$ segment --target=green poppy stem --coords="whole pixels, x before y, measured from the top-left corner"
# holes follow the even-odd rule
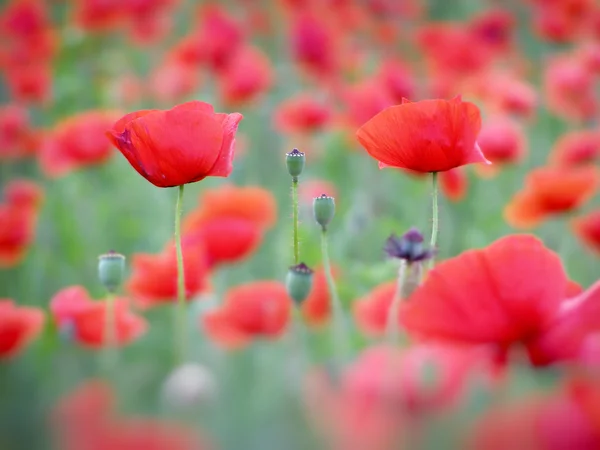
[[[115,349],[117,339],[115,325],[115,295],[110,291],[105,298],[105,311],[104,334],[104,343],[102,359],[102,367],[107,374],[110,373],[115,361],[116,356]]]
[[[294,261],[294,265],[298,265],[300,260],[299,255],[299,247],[298,224],[298,177],[292,177],[292,195],[293,217],[293,241]]]
[[[186,307],[185,282],[185,278],[183,256],[181,238],[181,218],[183,206],[183,201],[184,185],[178,186],[178,194],[175,211],[175,238],[177,265],[177,312],[175,316],[175,333],[176,337],[175,348],[175,358],[176,364],[182,363],[185,358],[187,320]]]
[[[437,239],[439,226],[438,207],[438,172],[432,172],[432,231],[430,245],[430,247],[434,252],[437,247]],[[435,263],[435,259],[433,256],[429,261],[429,269],[432,269]]]
[[[332,318],[332,337],[335,355],[338,360],[343,360],[348,354],[348,349],[349,337],[346,328],[343,308],[338,294],[334,279],[329,257],[327,235],[326,229],[322,228],[321,235],[321,247],[323,267],[331,300]]]
[[[407,264],[405,260],[400,260],[400,266],[398,272],[398,276],[396,288],[392,301],[389,307],[385,333],[387,342],[392,345],[397,344],[399,339],[399,329],[398,318],[400,306],[402,300]]]

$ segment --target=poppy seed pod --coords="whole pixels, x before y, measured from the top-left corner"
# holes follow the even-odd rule
[[[305,163],[305,153],[301,152],[297,149],[293,149],[292,151],[286,154],[286,165],[289,173],[296,181],[298,176],[302,173]]]
[[[313,201],[313,211],[314,217],[318,224],[320,224],[324,231],[333,218],[335,213],[335,202],[334,198],[326,195],[327,194],[323,194],[319,197],[316,197]]]
[[[296,304],[301,304],[308,296],[312,288],[313,276],[313,271],[303,263],[301,263],[295,266],[291,266],[288,271],[286,278],[286,288],[289,296],[293,299]]]
[[[99,258],[98,269],[98,273],[100,281],[107,291],[113,293],[121,284],[124,278],[125,264],[125,257],[121,254],[111,251],[106,254],[101,255]]]

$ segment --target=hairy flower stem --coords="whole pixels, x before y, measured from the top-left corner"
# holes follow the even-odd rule
[[[109,373],[114,365],[116,356],[115,349],[117,339],[115,325],[115,297],[113,292],[109,292],[105,299],[106,304],[105,311],[104,334],[104,345],[102,359],[102,365],[105,372]]]
[[[294,261],[294,265],[298,265],[300,261],[299,254],[299,247],[298,224],[298,177],[292,177],[292,195],[293,217],[293,241]]]
[[[184,185],[178,186],[178,194],[175,211],[175,238],[177,265],[177,312],[175,316],[175,334],[176,338],[175,347],[175,360],[176,364],[182,363],[185,357],[187,318],[186,312],[185,279],[183,256],[181,238],[181,218],[183,205],[183,199]]]
[[[348,356],[348,351],[349,337],[346,328],[344,314],[341,302],[339,298],[333,275],[329,257],[327,235],[326,229],[322,227],[321,238],[321,247],[323,267],[331,299],[332,319],[332,337],[335,355],[337,360],[341,361]]]
[[[398,343],[399,335],[398,316],[399,310],[403,295],[407,264],[405,260],[400,260],[400,266],[398,272],[398,278],[395,293],[389,308],[388,313],[386,327],[386,339],[389,344],[393,345]]]
[[[438,172],[432,172],[432,232],[430,244],[430,249],[435,251],[437,247],[437,238],[439,225],[438,210]],[[429,261],[429,269],[431,270],[435,263],[435,259],[433,256]]]

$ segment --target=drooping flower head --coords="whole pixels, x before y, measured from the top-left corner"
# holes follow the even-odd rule
[[[470,163],[489,163],[477,145],[476,139],[481,127],[480,112],[476,105],[462,101],[459,96],[451,100],[427,100],[416,102],[407,102],[387,108],[363,125],[357,132],[357,139],[372,157],[379,161],[380,168],[388,166],[412,170],[419,172],[433,172],[444,171]]]
[[[234,154],[235,133],[243,115],[236,113],[231,114],[215,113],[212,105],[198,101],[193,101],[176,106],[169,110],[143,110],[128,114],[115,123],[112,129],[107,132],[107,136],[126,158],[136,171],[153,184],[159,187],[171,187],[199,181],[208,176],[226,177],[231,173]]]

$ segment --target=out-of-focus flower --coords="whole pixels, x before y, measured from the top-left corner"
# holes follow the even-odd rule
[[[200,200],[198,208],[185,217],[183,224],[184,236],[191,241],[198,242],[203,246],[205,256],[209,268],[223,264],[237,262],[247,257],[258,248],[267,229],[273,226],[276,220],[277,209],[275,199],[271,192],[257,186],[239,187],[231,185],[225,185],[219,188],[205,191]]]
[[[573,298],[567,298],[568,280],[558,255],[544,247],[540,241],[530,235],[510,235],[481,250],[469,250],[456,257],[443,262],[430,272],[423,285],[412,294],[410,301],[401,305],[399,319],[409,332],[421,338],[476,345],[487,345],[496,350],[500,359],[504,359],[510,349],[516,345],[522,345],[528,350],[532,364],[545,365],[556,361],[576,359],[586,337],[600,330],[600,321],[597,321],[600,290],[600,283]],[[477,294],[478,303],[470,301]]]
[[[557,141],[553,147],[550,154],[549,161],[553,164],[561,166],[571,166],[592,163],[600,158],[600,133],[593,130],[581,130],[567,133],[561,136]]]
[[[482,151],[487,159],[492,162],[492,165],[477,165],[475,170],[483,176],[488,176],[495,175],[504,165],[511,164],[515,164],[522,160],[527,151],[525,134],[517,122],[503,116],[486,119],[477,138],[477,141]]]
[[[312,288],[307,298],[302,303],[300,308],[304,319],[310,326],[321,326],[329,320],[331,313],[331,299],[325,273],[322,267],[318,267],[315,272],[313,279]],[[333,276],[336,277],[339,272],[337,268],[333,268]]]
[[[361,332],[366,335],[372,337],[380,337],[384,334],[388,321],[388,317],[393,298],[395,294],[397,281],[383,283],[358,300],[353,303],[353,312],[355,320]]]
[[[385,87],[379,81],[372,79],[368,79],[346,87],[342,91],[342,100],[345,105],[345,119],[349,127],[356,128],[364,124],[386,108],[392,106],[394,102],[390,94]]]
[[[31,145],[34,144],[34,133],[31,127],[29,115],[26,108],[17,104],[0,105],[0,161],[5,160],[22,158],[29,156],[35,152]]]
[[[547,106],[550,111],[560,117],[568,120],[583,121],[589,119],[595,115],[598,108],[598,104],[595,93],[594,74],[588,70],[583,61],[579,58],[567,56],[565,57],[556,57],[545,65],[544,82],[544,93]]]
[[[450,200],[454,202],[457,202],[463,199],[466,194],[468,185],[468,179],[463,167],[458,167],[453,169],[446,171],[440,173],[440,188],[444,195]]]
[[[515,18],[509,11],[501,9],[489,9],[471,19],[469,26],[471,35],[485,46],[497,53],[502,54],[507,52],[511,47],[513,43],[513,34],[515,23]]]
[[[119,112],[109,111],[93,110],[73,116],[57,124],[54,128],[43,135],[39,156],[39,163],[44,174],[54,178],[64,176],[72,171],[83,167],[105,163],[113,154],[112,147],[105,137],[105,132],[119,116]]]
[[[197,101],[193,101],[176,106],[169,110],[143,110],[128,114],[115,123],[107,135],[110,140],[121,152],[136,171],[154,185],[160,187],[171,187],[199,181],[208,176],[226,177],[231,173],[234,154],[235,133],[243,115],[236,113],[230,114],[216,113],[210,104]]]
[[[51,424],[55,439],[60,448],[71,450],[99,450],[103,449],[120,450],[199,450],[211,448],[206,441],[194,430],[177,423],[151,418],[121,416],[115,412],[116,397],[110,385],[101,380],[91,380],[81,385],[60,399],[52,411]]]
[[[106,342],[106,335],[105,337],[107,306],[105,301],[93,301],[83,286],[71,286],[56,293],[50,302],[50,309],[57,327],[66,333],[72,333],[71,337],[85,347],[96,349],[102,348]],[[114,306],[114,316],[115,344],[123,346],[135,340],[145,333],[147,326],[146,321],[129,310],[127,298],[116,298]]]
[[[328,105],[312,96],[303,94],[298,96],[288,99],[281,104],[275,113],[274,120],[275,127],[280,131],[284,133],[296,133],[300,134],[317,132],[325,128],[328,124],[331,118],[331,111]]]
[[[574,233],[582,242],[600,255],[600,208],[573,220],[571,224]]]
[[[19,179],[11,181],[5,188],[4,193],[5,200],[0,206],[0,267],[11,267],[21,262],[35,237],[35,232],[38,220],[39,209],[43,199],[43,192],[41,188],[31,181]]]
[[[571,41],[580,36],[585,32],[587,22],[594,9],[594,0],[553,0],[551,1],[539,0],[532,1],[533,9],[531,16],[533,21],[532,25],[536,33],[542,38],[548,41],[558,43],[562,43]]]
[[[130,277],[126,283],[126,288],[132,295],[136,303],[141,307],[150,307],[175,301],[177,297],[177,263],[175,247],[171,242],[165,246],[162,252],[155,254],[140,253],[133,256],[131,265],[132,269]],[[208,275],[207,260],[202,243],[195,240],[191,240],[184,237],[182,241],[182,248],[184,264],[185,284],[185,296],[188,301],[208,287]]]
[[[486,102],[489,108],[496,114],[510,114],[528,118],[533,116],[538,103],[538,95],[534,86],[514,74],[508,73],[490,71],[484,75],[474,77],[470,79],[470,89],[479,97]]]
[[[418,102],[407,102],[386,109],[371,119],[356,132],[358,140],[371,156],[379,161],[380,168],[388,166],[407,169],[419,172],[433,172],[449,170],[470,163],[489,163],[477,145],[476,139],[481,127],[480,111],[474,104],[463,101],[458,97],[452,100],[426,100]]]
[[[382,64],[377,77],[383,84],[389,93],[394,103],[401,103],[404,98],[414,98],[416,90],[416,81],[407,64],[395,59],[386,59]]]
[[[177,101],[189,96],[199,88],[202,82],[201,74],[199,68],[193,65],[181,62],[174,58],[167,58],[153,70],[150,79],[150,84],[151,94],[160,102],[167,103]]]
[[[41,309],[32,307],[22,307],[18,306],[10,299],[0,299],[0,359],[4,359],[12,357],[25,348],[42,330],[44,321],[44,314]]]
[[[218,77],[219,93],[224,103],[230,106],[237,106],[252,102],[260,95],[266,92],[271,86],[273,79],[271,63],[267,55],[258,48],[248,45],[246,46],[240,46],[235,54],[219,73]]]
[[[29,102],[37,104],[44,104],[50,100],[52,84],[51,75],[52,68],[49,64],[42,61],[34,61],[25,63],[11,65],[7,66],[4,74],[7,88],[11,96],[15,101],[24,102]]]
[[[284,284],[276,281],[256,281],[232,288],[226,293],[223,305],[203,316],[201,320],[201,325],[209,336],[218,344],[227,348],[237,348],[245,345],[253,339],[261,338],[272,339],[279,337],[284,332],[289,321],[293,302],[289,297]]]
[[[524,189],[516,194],[505,208],[504,214],[507,221],[511,226],[519,228],[528,228],[536,226],[546,219],[553,215],[566,213],[577,209],[594,195],[600,183],[600,172],[593,166],[581,167],[547,167],[535,169],[527,175]]]

